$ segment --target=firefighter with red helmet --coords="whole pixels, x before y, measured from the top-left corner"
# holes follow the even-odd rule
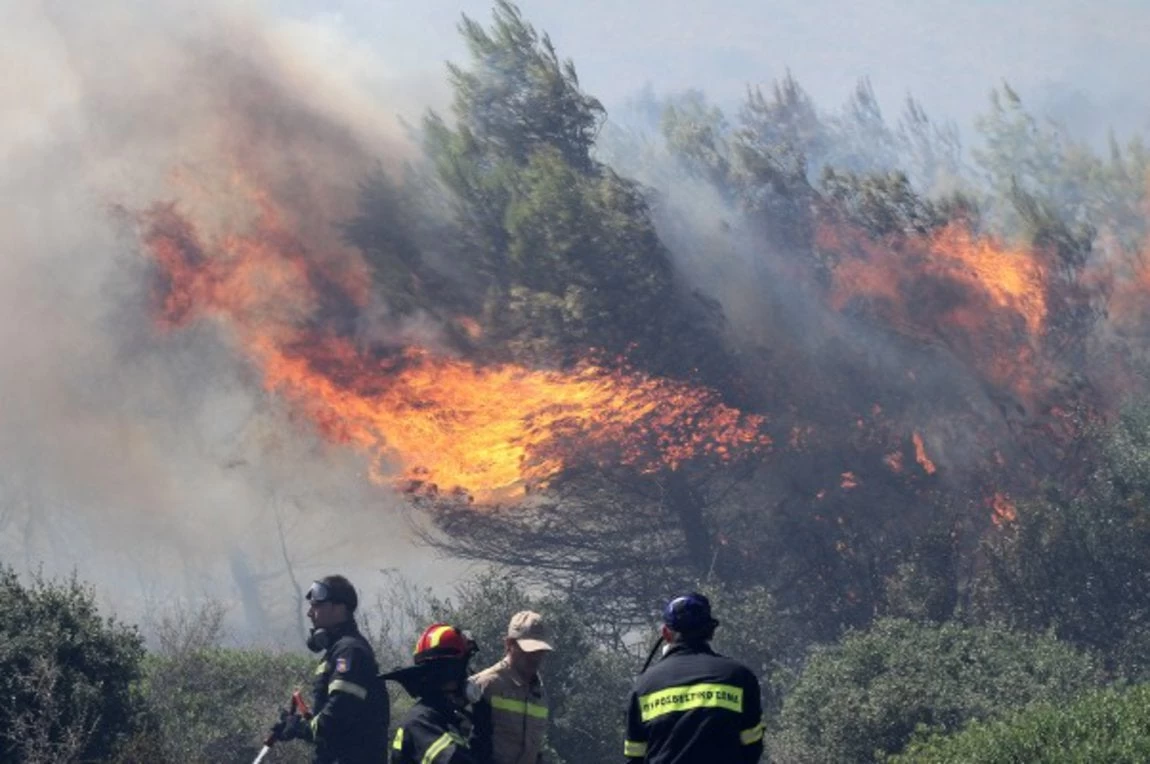
[[[468,679],[470,658],[478,651],[475,643],[467,634],[452,625],[437,623],[430,626],[422,633],[415,647],[412,666],[395,670],[383,675],[383,679],[397,681],[417,702],[397,726],[390,753],[389,764],[483,764],[471,747],[470,734],[471,723],[466,708],[480,699],[480,691]]]
[[[712,617],[709,600],[701,594],[691,593],[671,600],[664,609],[661,633],[665,646],[662,658],[636,680],[628,705],[624,754],[628,762],[656,764],[711,764],[715,762],[752,764],[760,760],[763,750],[763,726],[759,683],[752,671],[735,660],[719,655],[708,645],[719,622]]]

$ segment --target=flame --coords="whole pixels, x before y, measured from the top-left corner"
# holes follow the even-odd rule
[[[912,438],[915,450],[916,460],[928,475],[933,475],[936,471],[936,466],[930,459],[926,453],[925,447],[921,436],[917,431],[913,433]]]
[[[1042,253],[1008,246],[993,237],[976,237],[962,224],[955,221],[929,236],[875,239],[849,226],[822,224],[817,230],[817,246],[836,257],[828,300],[834,311],[859,310],[878,316],[898,332],[931,343],[943,338],[952,349],[984,372],[988,378],[1030,399],[1041,376],[1036,348],[1045,331],[1049,310],[1047,302],[1047,270]]]
[[[198,228],[172,205],[157,205],[140,214],[144,244],[159,268],[155,297],[161,326],[171,329],[198,318],[213,318],[226,325],[263,376],[263,385],[304,414],[329,440],[353,445],[371,456],[374,481],[398,480],[415,490],[461,490],[482,503],[518,496],[577,464],[624,465],[645,474],[676,469],[695,458],[721,462],[770,447],[761,416],[745,414],[722,403],[713,391],[646,375],[620,364],[585,362],[568,372],[530,369],[508,364],[483,366],[413,346],[387,351],[361,347],[335,329],[344,315],[369,301],[369,273],[354,253],[316,252],[291,234],[291,221],[265,195],[257,194],[251,230],[204,239]],[[480,326],[459,319],[466,332],[477,333]]]
[[[475,340],[480,339],[483,335],[483,330],[478,321],[471,317],[467,316],[461,316],[456,319],[456,323],[465,333],[470,339]]]
[[[875,240],[841,227],[821,226],[818,230],[818,243],[821,249],[842,253],[852,250],[857,255],[840,261],[835,270],[835,281],[830,298],[833,307],[841,311],[848,301],[860,295],[900,305],[907,301],[907,291],[912,281],[928,276],[948,280],[969,288],[972,293],[984,295],[995,305],[1020,314],[1030,335],[1038,335],[1045,325],[1047,314],[1045,269],[1036,255],[1023,249],[1013,249],[990,237],[976,238],[961,223],[951,223],[924,240]],[[949,316],[952,321],[974,320],[959,311]]]
[[[481,501],[520,495],[528,486],[541,485],[574,463],[624,464],[646,474],[677,467],[701,455],[727,462],[737,450],[766,448],[770,440],[759,431],[763,418],[743,414],[718,402],[711,391],[586,363],[570,373],[533,370],[507,364],[483,367],[461,360],[438,357],[421,348],[407,347],[397,358],[373,359],[343,340],[332,338],[325,343],[328,357],[318,364],[316,355],[294,356],[270,347],[261,352],[266,384],[307,414],[329,438],[361,447],[381,460],[397,460],[405,480],[446,489],[463,489]]]
[[[846,471],[841,474],[841,489],[848,490],[858,487],[859,483],[856,475],[850,471]]]
[[[999,527],[1014,522],[1017,518],[1017,513],[1014,505],[1007,496],[1000,492],[996,492],[991,501],[992,516],[991,519],[995,526]]]
[[[1023,316],[1031,335],[1038,335],[1044,326],[1047,316],[1045,269],[1033,253],[1020,249],[1010,249],[991,238],[974,239],[965,227],[952,223],[940,231],[933,239],[931,250],[940,260],[940,265],[957,276],[964,272],[968,279],[985,290],[998,306],[1016,311]]]

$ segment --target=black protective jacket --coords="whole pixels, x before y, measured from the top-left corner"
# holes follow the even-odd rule
[[[314,764],[380,764],[386,756],[386,743],[389,720],[389,700],[371,646],[359,632],[353,620],[328,630],[328,645],[314,675],[311,735],[315,748]]]
[[[467,725],[465,715],[446,698],[421,698],[399,724],[392,743],[389,764],[475,764],[479,761],[469,747],[468,736],[463,732]]]
[[[652,764],[751,764],[759,761],[763,750],[763,731],[760,688],[754,673],[737,661],[717,654],[705,643],[691,644],[672,644],[662,659],[637,679],[629,701],[624,752],[627,762],[648,762]]]

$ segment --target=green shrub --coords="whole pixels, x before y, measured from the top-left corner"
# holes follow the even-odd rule
[[[899,619],[879,620],[870,631],[850,634],[837,645],[815,649],[795,686],[784,700],[778,732],[771,740],[773,759],[779,762],[868,762],[901,751],[917,730],[954,731],[970,720],[995,716],[1037,701],[1059,701],[1095,683],[1098,674],[1091,658],[1050,637],[1026,635],[998,627],[968,627],[951,622],[937,627]]]
[[[1150,684],[1121,690],[1113,689],[1091,692],[1067,707],[1043,704],[1019,712],[1005,719],[972,723],[960,732],[949,736],[937,735],[912,742],[905,753],[890,760],[899,764],[1013,764],[1018,761],[1039,764],[1048,762],[1092,764],[1099,761],[1108,764],[1134,764],[1150,760]]]
[[[219,647],[199,647],[188,652],[172,655],[149,655],[146,661],[146,675],[141,687],[156,737],[160,740],[165,760],[191,763],[228,761],[254,758],[268,730],[288,703],[293,690],[301,688],[310,703],[310,682],[317,660],[310,655],[255,649],[235,649]],[[276,762],[308,761],[308,750],[298,744],[287,744],[277,753]]]
[[[132,692],[132,683],[139,675],[144,652],[143,641],[135,629],[99,615],[92,591],[74,577],[60,582],[48,581],[36,575],[26,586],[10,568],[0,567],[0,606],[7,615],[0,627],[0,736],[4,760],[35,763],[107,760],[132,733],[138,720],[138,701]]]

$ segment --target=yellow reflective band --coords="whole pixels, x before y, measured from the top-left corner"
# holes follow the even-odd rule
[[[432,648],[438,647],[440,640],[444,634],[452,630],[452,626],[443,626],[433,631],[429,637],[429,646]]]
[[[437,756],[444,751],[454,743],[467,747],[464,739],[454,732],[448,731],[442,735],[427,749],[421,761],[421,764],[432,764]]]
[[[403,745],[404,729],[401,727],[397,729],[392,746],[394,750],[402,751]]]
[[[310,728],[314,739],[318,733],[318,728],[320,716],[318,715],[310,719]]]
[[[764,724],[761,723],[749,729],[745,730],[740,733],[740,740],[743,745],[750,745],[758,742],[762,740],[764,736]]]
[[[329,693],[334,692],[343,692],[357,697],[363,700],[367,700],[367,691],[364,687],[346,680],[336,679],[329,683],[328,688]]]
[[[315,675],[319,675],[325,672],[327,668],[327,664],[326,660],[321,662],[316,668],[314,672]]]
[[[642,757],[646,756],[648,747],[646,742],[625,740],[624,749],[624,757]]]
[[[541,719],[547,719],[549,715],[548,707],[524,700],[520,700],[501,696],[492,696],[490,701],[493,709],[519,714]]]
[[[704,708],[718,708],[740,713],[743,708],[743,689],[736,686],[704,683],[694,685],[673,687],[639,697],[640,718],[644,723],[666,714]]]

